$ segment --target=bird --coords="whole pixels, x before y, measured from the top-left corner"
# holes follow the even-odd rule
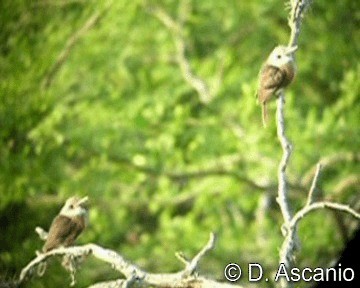
[[[75,196],[67,199],[64,205],[57,216],[53,220],[49,230],[48,235],[42,250],[44,253],[52,250],[56,248],[65,247],[71,246],[79,235],[85,228],[88,222],[88,205],[87,207],[88,200],[87,196],[80,199],[79,197]]]
[[[287,46],[280,45],[275,47],[268,57],[266,61],[263,65],[260,71],[258,87],[257,94],[258,101],[262,107],[262,118],[264,127],[265,127],[268,119],[267,106],[267,102],[276,97],[281,90],[289,85],[293,80],[295,76],[296,72],[296,67],[294,57],[294,53],[298,47],[294,46],[289,47]]]

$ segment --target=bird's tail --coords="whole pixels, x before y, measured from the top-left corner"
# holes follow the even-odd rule
[[[266,128],[268,120],[268,114],[266,102],[265,101],[262,105],[262,117],[263,127]]]

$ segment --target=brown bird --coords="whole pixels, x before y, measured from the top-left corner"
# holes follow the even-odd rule
[[[259,103],[262,105],[262,113],[263,125],[265,126],[268,119],[267,108],[267,102],[271,100],[273,97],[278,95],[279,91],[289,85],[295,77],[296,69],[294,58],[294,53],[297,49],[297,46],[291,47],[281,46],[276,46],[267,59],[260,72],[258,88],[257,95]]]
[[[88,209],[86,205],[88,201],[88,197],[87,196],[81,199],[77,197],[72,197],[68,199],[58,215],[54,219],[50,227],[46,241],[43,247],[43,252],[47,252],[53,249],[61,247],[65,247],[69,246],[73,244],[75,240],[87,225],[88,215]]]

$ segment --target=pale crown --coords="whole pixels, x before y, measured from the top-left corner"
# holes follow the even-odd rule
[[[87,216],[88,212],[88,209],[83,205],[87,202],[88,198],[89,197],[85,197],[81,199],[77,197],[72,197],[67,200],[65,204],[62,208],[60,212],[60,216],[61,215],[72,218],[72,217],[83,216]]]
[[[276,46],[269,56],[266,63],[273,66],[280,68],[287,64],[292,63],[294,62],[293,53],[296,49],[298,47],[289,47],[291,48],[284,46]]]

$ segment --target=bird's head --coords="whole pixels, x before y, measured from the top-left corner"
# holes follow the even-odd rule
[[[74,196],[75,197],[70,197],[62,208],[59,214],[70,218],[79,216],[86,217],[88,213],[88,205],[87,207],[88,201],[88,196],[81,198]]]
[[[294,61],[294,53],[297,49],[298,47],[297,46],[289,47],[281,45],[278,46],[274,48],[274,49],[269,56],[267,60],[267,64],[270,65],[280,68],[283,66],[288,64]]]

